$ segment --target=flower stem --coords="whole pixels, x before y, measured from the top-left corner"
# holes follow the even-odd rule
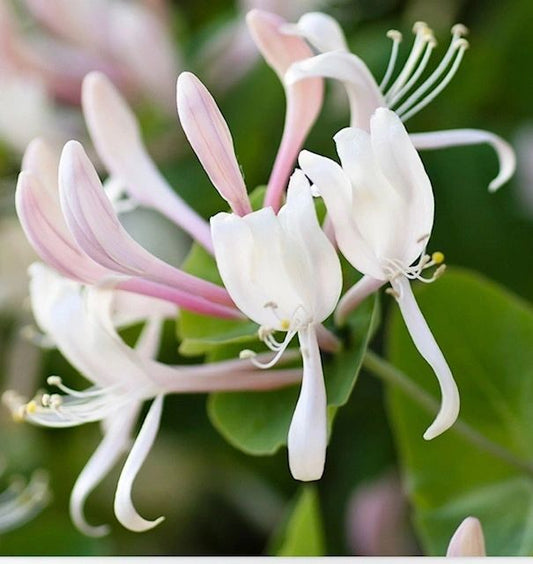
[[[367,370],[385,382],[399,388],[429,413],[435,414],[439,409],[439,402],[399,370],[376,354],[368,350],[365,355],[363,365]],[[504,447],[494,442],[466,423],[459,417],[451,429],[461,435],[471,443],[483,450],[515,467],[533,477],[533,465],[521,459]]]

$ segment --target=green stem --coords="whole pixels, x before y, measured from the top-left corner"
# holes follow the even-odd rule
[[[439,408],[439,402],[410,379],[402,372],[373,352],[368,350],[365,355],[363,366],[369,371],[384,381],[401,389],[429,413],[436,414]],[[489,439],[459,418],[451,429],[461,435],[479,448],[508,463],[533,477],[533,465],[519,458],[507,449]]]

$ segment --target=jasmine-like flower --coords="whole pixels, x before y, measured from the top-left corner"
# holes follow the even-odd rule
[[[415,39],[410,53],[403,67],[397,72],[396,65],[402,34],[396,30],[389,31],[388,36],[393,42],[391,57],[382,81],[378,84],[363,61],[349,51],[342,31],[338,23],[331,17],[320,13],[309,13],[301,17],[296,25],[288,26],[286,31],[305,37],[320,54],[306,60],[294,63],[285,75],[285,81],[289,84],[311,77],[327,77],[341,81],[348,95],[351,115],[351,125],[368,131],[372,114],[379,107],[388,107],[394,110],[404,122],[424,108],[445,89],[459,68],[468,44],[464,36],[469,31],[461,24],[453,25],[451,42],[443,58],[426,79],[421,80],[437,42],[432,31],[425,22],[417,22],[414,26]],[[460,145],[488,143],[495,149],[499,159],[500,171],[489,185],[489,191],[495,191],[511,177],[515,170],[516,162],[514,151],[507,142],[490,132],[474,129],[456,129],[434,132],[411,134],[411,141],[417,149],[432,149]]]
[[[61,393],[41,393],[28,403],[15,392],[6,392],[3,398],[16,418],[51,427],[69,427],[95,421],[102,421],[104,438],[80,475],[73,489],[70,505],[71,518],[80,530],[91,535],[101,535],[107,533],[107,526],[93,527],[86,522],[83,509],[87,497],[123,455],[129,452],[118,482],[114,506],[117,519],[126,527],[135,531],[144,531],[156,526],[163,518],[148,521],[137,513],[131,499],[131,489],[136,476],[149,452],[157,434],[165,394],[214,391],[271,389],[295,383],[300,379],[299,370],[274,370],[266,373],[251,369],[248,361],[236,360],[193,366],[168,366],[153,359],[158,351],[161,322],[168,317],[175,317],[177,309],[173,305],[156,299],[130,295],[120,292],[82,285],[57,274],[42,264],[34,264],[31,269],[31,301],[36,320],[40,328],[68,361],[91,382],[92,386],[84,390],[70,389],[59,376],[50,376],[47,383]],[[140,320],[147,321],[133,350],[124,343],[115,330],[116,323],[131,323]],[[132,447],[130,439],[144,400],[153,401]]]
[[[459,526],[453,535],[449,543],[446,556],[449,557],[480,557],[487,556],[485,547],[485,543],[483,531],[480,521],[474,517],[467,517]]]
[[[218,269],[226,287],[238,307],[251,319],[260,325],[259,336],[275,354],[271,362],[263,366],[252,357],[254,363],[265,368],[272,366],[284,351],[293,337],[298,334],[303,360],[303,377],[301,391],[293,416],[288,436],[289,466],[294,477],[301,480],[316,480],[322,476],[327,442],[327,423],[326,394],[315,327],[329,316],[337,303],[341,289],[341,277],[340,264],[334,249],[322,231],[317,219],[308,182],[301,171],[296,171],[290,181],[286,203],[276,215],[270,206],[241,217],[236,214],[220,213],[210,219]],[[275,331],[287,332],[285,339],[280,343],[272,336]],[[243,357],[251,356],[250,351],[243,351]]]
[[[330,159],[305,151],[300,154],[299,164],[324,200],[333,225],[340,250],[352,265],[365,276],[343,296],[336,313],[337,320],[342,321],[347,312],[368,295],[387,282],[392,286],[392,293],[398,302],[406,324],[415,345],[434,371],[438,379],[442,395],[441,409],[435,420],[425,433],[423,438],[432,439],[454,424],[459,410],[459,395],[451,372],[415,301],[410,285],[410,280],[433,281],[442,271],[443,254],[438,252],[428,257],[426,250],[434,220],[434,200],[431,185],[420,159],[401,121],[395,113],[385,108],[379,108],[370,120],[370,133],[358,128],[346,128],[334,136],[342,167]],[[429,278],[423,278],[423,270],[438,265],[437,271]]]

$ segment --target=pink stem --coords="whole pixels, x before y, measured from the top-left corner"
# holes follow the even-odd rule
[[[334,315],[336,324],[339,325],[343,325],[349,313],[355,309],[362,301],[381,287],[386,281],[375,279],[365,274],[359,281],[346,292],[339,302]]]

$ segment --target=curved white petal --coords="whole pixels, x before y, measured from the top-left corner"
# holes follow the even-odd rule
[[[416,302],[408,279],[403,276],[399,276],[390,282],[392,286],[398,295],[397,300],[407,328],[416,347],[423,357],[433,369],[438,380],[442,397],[440,410],[433,422],[424,434],[424,439],[429,440],[439,435],[451,427],[458,417],[460,404],[459,392],[449,367],[428,326]]]
[[[304,366],[301,390],[292,419],[288,435],[288,450],[290,470],[294,478],[303,481],[310,481],[319,479],[322,475],[324,466],[328,438],[327,423],[327,410],[326,391],[323,377],[321,361],[314,326],[299,331],[300,343]]]
[[[371,116],[376,108],[386,105],[378,86],[368,68],[362,60],[355,55],[341,51],[336,51],[321,54],[293,64],[285,75],[285,83],[292,84],[303,79],[313,77],[320,77],[336,79],[342,82],[346,90],[349,99],[351,118],[350,122],[351,126],[368,130]]]
[[[405,205],[405,210],[401,212],[404,217],[395,235],[398,240],[395,252],[384,255],[388,258],[396,258],[409,266],[421,253],[424,249],[433,226],[434,212],[434,198],[430,181],[421,160],[410,139],[400,118],[392,111],[386,108],[378,108],[371,119],[371,142],[376,161],[382,173],[402,199]]]
[[[290,30],[303,36],[314,48],[323,53],[325,52],[338,50],[343,51],[349,51],[343,31],[338,22],[332,17],[326,14],[319,12],[310,12],[303,15],[299,20],[295,26],[290,26]]]
[[[97,537],[105,535],[110,531],[108,525],[94,526],[90,525],[85,518],[84,507],[87,498],[113,467],[130,446],[132,429],[138,413],[140,405],[137,403],[123,408],[109,417],[103,439],[87,463],[77,479],[70,497],[70,515],[73,522],[80,531],[87,535]]]
[[[96,172],[79,142],[71,141],[65,145],[60,162],[59,177],[61,205],[70,231],[82,249],[95,261],[105,267],[118,273],[141,277],[200,296],[209,300],[228,305],[232,303],[224,289],[171,266],[154,256],[132,239],[120,223],[106,195]]]
[[[275,14],[253,9],[247,16],[247,23],[253,39],[267,62],[274,70],[284,84],[287,103],[287,107],[283,133],[281,142],[268,183],[264,206],[271,206],[276,212],[281,205],[282,195],[285,189],[296,158],[310,129],[315,121],[322,106],[323,94],[323,81],[316,77],[290,84],[284,83],[284,75],[292,63],[312,56],[312,52],[304,40],[299,37],[283,33],[287,22]]]
[[[474,517],[467,517],[462,522],[453,535],[449,543],[446,555],[448,557],[482,557],[486,556],[485,542],[482,527],[480,521]]]
[[[306,303],[313,304],[313,318],[314,322],[320,322],[330,315],[338,301],[342,287],[342,276],[340,264],[336,251],[320,227],[317,217],[309,183],[304,174],[301,170],[296,170],[291,177],[288,190],[286,203],[279,212],[278,217],[286,238],[290,237],[291,241],[287,240],[286,245],[287,251],[292,245],[297,251],[286,260],[287,269],[291,272],[295,287],[299,287],[301,295],[307,295]],[[308,283],[312,278],[313,284]]]
[[[163,395],[158,395],[154,400],[143,423],[136,440],[130,452],[122,470],[117,486],[114,504],[115,515],[122,525],[132,531],[141,532],[151,529],[163,521],[165,517],[160,517],[152,521],[147,520],[140,516],[133,505],[131,494],[133,483],[153,444],[159,427],[163,403]]]
[[[509,180],[514,174],[516,167],[516,156],[512,146],[500,137],[488,131],[473,129],[457,129],[423,133],[410,134],[411,140],[417,149],[435,149],[456,146],[487,143],[495,150],[499,161],[499,165],[500,169],[498,175],[493,179],[489,185],[489,191],[494,192]]]
[[[189,72],[180,73],[177,84],[177,105],[180,122],[189,142],[213,184],[220,194],[230,205],[233,211],[239,215],[245,215],[251,211],[251,207],[240,168],[235,155],[233,140],[226,122],[212,96],[195,75]]]
[[[131,109],[111,82],[100,72],[91,72],[85,77],[82,88],[82,106],[89,133],[100,158],[114,179],[124,185],[128,192],[141,204],[155,209],[179,225],[208,250],[212,250],[208,224],[177,195],[161,174],[148,154],[142,141],[139,125]]]
[[[377,258],[361,233],[352,215],[353,198],[351,182],[341,167],[335,161],[307,151],[301,151],[299,158],[300,167],[312,181],[325,202],[327,209],[333,223],[337,242],[342,252],[352,265],[361,272],[379,279],[385,279]]]

